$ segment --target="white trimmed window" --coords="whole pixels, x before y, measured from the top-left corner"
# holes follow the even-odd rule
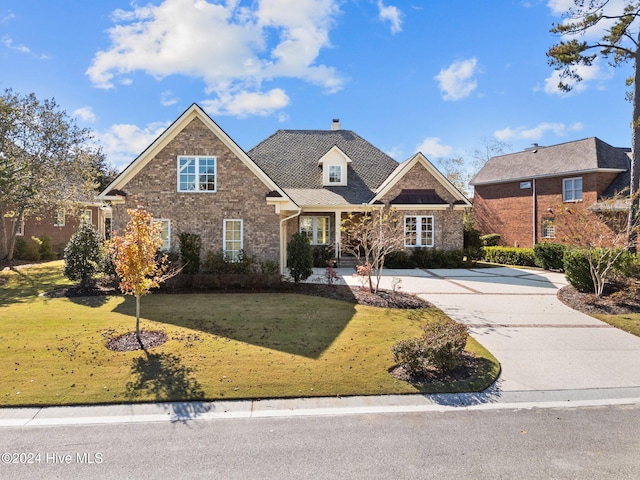
[[[329,184],[342,184],[342,165],[329,165],[328,177],[329,179]]]
[[[434,216],[405,216],[404,220],[405,238],[404,243],[405,247],[434,247]]]
[[[217,161],[216,157],[206,156],[178,156],[177,164],[178,178],[178,192],[216,192],[217,188]]]
[[[159,225],[160,229],[160,237],[162,241],[162,245],[160,246],[160,250],[165,251],[170,251],[171,245],[170,238],[171,240],[171,221],[168,219],[154,219],[153,221]]]
[[[573,202],[582,201],[583,186],[582,177],[577,177],[575,178],[571,178],[563,179],[563,202]]]
[[[312,245],[328,245],[330,241],[330,218],[321,216],[304,216],[300,218],[300,232],[306,235],[311,241]]]
[[[59,227],[64,227],[65,225],[65,221],[66,217],[64,209],[56,209],[54,213],[54,226]]]
[[[555,228],[555,218],[543,218],[541,224],[541,230],[542,238],[549,239],[554,239],[556,235]]]
[[[239,219],[225,219],[223,227],[223,250],[226,258],[234,262],[239,260],[240,253],[243,248],[243,220]]]

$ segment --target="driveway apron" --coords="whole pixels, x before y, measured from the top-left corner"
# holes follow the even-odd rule
[[[452,318],[467,325],[475,338],[494,354],[501,364],[502,370],[494,389],[501,391],[565,390],[640,387],[640,339],[566,306],[557,299],[556,292],[567,283],[562,274],[552,272],[501,267],[485,269],[387,270],[381,281],[381,288],[392,289],[394,284],[404,292],[414,293],[441,309]],[[354,285],[354,279],[345,274],[344,281]]]

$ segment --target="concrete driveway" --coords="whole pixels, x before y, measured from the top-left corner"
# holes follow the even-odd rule
[[[452,318],[467,325],[472,335],[494,354],[501,363],[502,371],[494,390],[503,392],[569,390],[640,387],[640,339],[565,306],[556,297],[557,290],[567,284],[563,274],[543,271],[502,267],[486,269],[387,270],[381,282],[382,288],[391,289],[393,283],[399,281],[401,291],[416,294],[440,308]],[[358,280],[352,277],[352,271],[339,271],[340,275],[347,284],[358,285]]]

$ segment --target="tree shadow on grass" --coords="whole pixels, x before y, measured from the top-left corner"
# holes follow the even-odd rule
[[[181,421],[192,419],[210,410],[209,406],[203,402],[205,395],[201,385],[193,376],[193,369],[184,365],[178,356],[166,353],[150,353],[145,350],[145,355],[134,359],[131,369],[133,380],[126,384],[126,395],[128,399],[133,400],[150,397],[159,402],[179,402],[167,406],[172,412],[175,420]]]
[[[143,299],[142,316],[146,319],[177,326],[270,349],[315,359],[321,356],[344,330],[355,314],[355,304],[304,295],[280,294],[185,294],[181,295],[153,295]],[[128,297],[113,310],[118,313],[135,316],[135,304]]]

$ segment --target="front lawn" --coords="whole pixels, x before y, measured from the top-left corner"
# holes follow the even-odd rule
[[[449,384],[414,386],[395,379],[388,373],[393,364],[391,345],[401,339],[419,335],[421,325],[442,313],[435,309],[403,310],[375,308],[320,297],[283,293],[151,295],[142,299],[141,328],[164,331],[169,338],[165,344],[147,351],[115,352],[106,348],[106,341],[135,327],[135,306],[132,297],[116,296],[105,297],[47,298],[36,296],[40,292],[69,283],[61,275],[61,261],[22,269],[20,274],[4,271],[0,277],[0,405],[43,405],[140,401],[203,400],[222,399],[481,391],[495,380],[500,367],[494,357],[470,337],[467,349],[482,357],[481,370],[472,380]]]

